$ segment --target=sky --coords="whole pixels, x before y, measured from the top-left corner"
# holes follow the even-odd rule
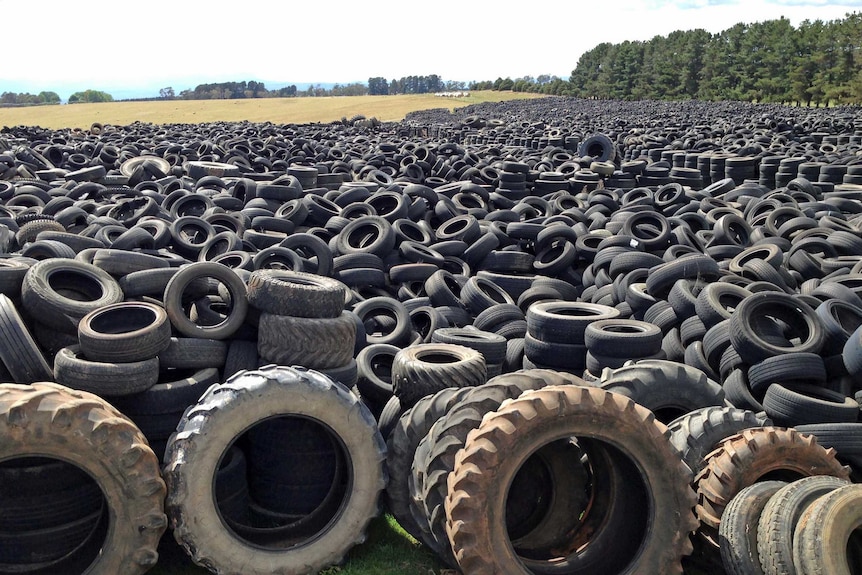
[[[290,84],[367,82],[369,77],[400,78],[404,76],[438,74],[443,80],[469,81],[548,74],[567,79],[582,53],[602,42],[645,40],[677,30],[703,28],[714,34],[739,22],[747,23],[787,17],[794,26],[806,19],[833,20],[862,9],[862,0],[606,0],[598,3],[573,0],[543,0],[511,2],[480,0],[328,0],[227,2],[222,0],[139,0],[135,2],[112,0],[0,0],[3,56],[0,66],[0,92],[56,91],[64,100],[74,91],[90,88],[110,92],[116,97],[156,97],[161,87],[172,86],[177,93],[205,82],[257,80],[272,88]]]

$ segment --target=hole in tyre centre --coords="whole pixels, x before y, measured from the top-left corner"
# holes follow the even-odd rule
[[[193,322],[204,327],[216,327],[227,321],[233,310],[233,297],[225,284],[214,280],[210,280],[208,289],[203,293],[201,287],[198,283],[193,282],[183,295],[184,314]]]
[[[72,464],[55,458],[28,456],[0,461],[0,573],[25,573],[35,575],[77,574],[85,572],[97,558],[104,543],[110,526],[110,515],[107,501],[99,485],[87,472]]]
[[[60,271],[56,271],[48,276],[48,284],[52,290],[66,298],[76,301],[94,301],[100,299],[104,294],[103,288],[99,282],[85,275],[72,272]]]
[[[340,439],[326,426],[318,421],[298,416],[281,416],[259,422],[236,439],[222,456],[214,480],[214,498],[220,517],[231,532],[247,544],[267,549],[283,549],[300,545],[315,538],[337,520],[351,492],[350,459]]]
[[[510,545],[525,567],[533,573],[550,575],[574,573],[612,573],[621,571],[634,562],[649,531],[654,505],[643,475],[635,462],[616,446],[595,439],[570,437],[556,440],[542,446],[527,457],[510,482],[505,504],[506,524]]]
[[[416,355],[417,359],[427,363],[438,364],[448,364],[455,363],[459,360],[455,355],[433,351],[425,353],[421,352]]]

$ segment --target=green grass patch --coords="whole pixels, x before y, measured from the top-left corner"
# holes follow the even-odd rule
[[[402,529],[391,515],[387,514],[373,520],[369,527],[366,542],[353,548],[342,565],[330,567],[320,572],[320,575],[438,575],[453,572],[445,567],[428,548],[418,543]],[[204,575],[210,571],[194,565],[189,557],[174,543],[172,535],[168,533],[159,548],[160,558],[159,564],[147,574],[152,575]]]

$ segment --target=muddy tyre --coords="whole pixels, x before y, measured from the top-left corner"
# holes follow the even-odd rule
[[[109,510],[110,523],[100,550],[86,569],[86,573],[96,575],[143,574],[158,562],[157,544],[167,525],[163,507],[165,485],[160,475],[158,461],[140,431],[118,411],[94,395],[49,383],[35,383],[28,386],[9,384],[0,384],[0,460],[27,457],[37,454],[66,461],[85,471],[99,485]]]
[[[295,575],[315,572],[340,561],[351,547],[364,541],[367,525],[378,512],[378,498],[386,483],[385,444],[368,409],[346,388],[313,371],[286,367],[269,366],[260,370],[241,372],[222,384],[211,387],[196,405],[187,410],[168,446],[164,471],[168,486],[167,511],[176,540],[189,554],[195,563],[213,570],[248,575]],[[213,492],[214,477],[224,456],[236,440],[259,422],[275,417],[296,417],[316,422],[328,433],[345,459],[343,484],[336,500],[337,508],[314,527],[291,533],[280,532],[241,536],[229,527],[219,512]]]
[[[524,393],[484,419],[480,427],[469,435],[464,449],[457,455],[453,474],[449,478],[449,494],[446,500],[447,532],[461,570],[472,575],[549,573],[565,567],[567,573],[578,573],[579,559],[577,551],[559,560],[556,552],[537,559],[519,556],[507,533],[504,513],[508,490],[513,478],[528,456],[539,448],[559,439],[575,436],[583,446],[592,445],[611,455],[614,468],[634,471],[617,493],[626,493],[627,503],[632,504],[631,537],[616,537],[616,553],[607,553],[588,572],[682,573],[681,558],[693,551],[688,535],[698,526],[693,513],[694,494],[689,486],[690,473],[669,442],[666,428],[655,420],[651,413],[623,396],[593,388],[577,386],[555,386]],[[650,509],[650,513],[637,513],[638,504]],[[592,537],[601,537],[601,530]]]

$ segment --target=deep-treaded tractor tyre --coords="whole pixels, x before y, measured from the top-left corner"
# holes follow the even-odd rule
[[[71,463],[87,473],[99,486],[107,504],[109,524],[100,550],[84,570],[89,575],[143,574],[158,562],[157,544],[167,526],[164,510],[165,484],[160,475],[157,458],[136,426],[118,411],[93,394],[72,390],[56,384],[36,382],[30,385],[0,384],[0,461],[37,456],[49,457]],[[56,565],[56,572],[69,572]]]
[[[688,536],[698,525],[691,510],[695,499],[689,484],[690,472],[669,442],[667,428],[655,420],[651,412],[623,396],[594,388],[575,386],[553,386],[525,393],[484,418],[480,427],[469,434],[465,448],[456,456],[455,470],[449,477],[449,494],[446,500],[447,530],[452,547],[462,571],[472,575],[550,573],[682,573],[681,559],[693,550]],[[506,531],[505,508],[508,491],[515,475],[531,453],[553,441],[574,436],[587,451],[593,446],[610,456],[616,469],[627,469],[633,473],[611,493],[611,498],[622,496],[632,505],[627,537],[618,536],[616,553],[607,553],[599,560],[598,569],[579,570],[577,551],[563,558],[551,550],[542,558],[526,558],[518,555]],[[567,541],[564,549],[573,549],[575,541]],[[591,536],[601,537],[602,528]]]
[[[338,562],[351,547],[364,541],[367,525],[378,512],[378,498],[386,483],[385,458],[386,447],[370,412],[349,389],[314,371],[291,367],[267,366],[258,370],[239,372],[223,384],[214,385],[185,414],[168,444],[164,474],[168,486],[167,511],[176,540],[189,554],[195,563],[218,573],[240,575],[288,575],[311,574]],[[214,493],[214,478],[223,457],[237,440],[258,423],[276,417],[299,418],[312,421],[326,431],[344,459],[343,476],[331,509],[313,525],[299,530],[276,531],[257,538],[251,534],[238,535],[220,514]]]

